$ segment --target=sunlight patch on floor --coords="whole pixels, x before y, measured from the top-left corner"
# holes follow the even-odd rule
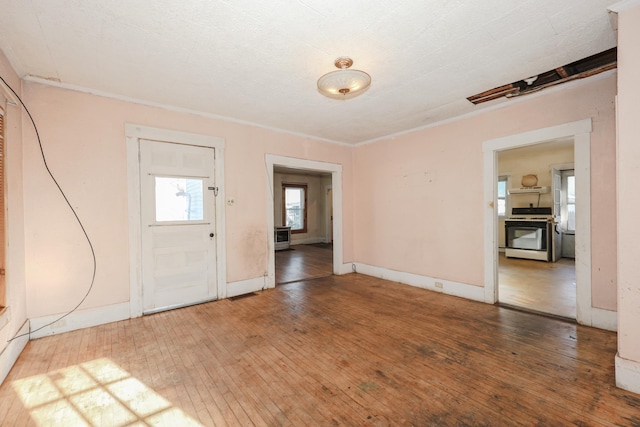
[[[47,373],[13,381],[12,386],[19,396],[23,404],[29,411],[34,422],[39,426],[132,426],[136,425],[199,426],[202,425],[107,358],[102,358]]]

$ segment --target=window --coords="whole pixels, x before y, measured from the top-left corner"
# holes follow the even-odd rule
[[[508,176],[499,176],[498,180],[497,203],[497,208],[498,216],[507,216],[507,194]]]
[[[155,177],[156,221],[160,222],[165,221],[202,221],[204,217],[203,206],[203,180],[195,178],[167,177]]]
[[[566,231],[575,231],[576,225],[576,204],[575,179],[574,170],[565,170],[561,172],[562,180],[562,191],[561,204],[562,219],[561,217],[562,228]]]
[[[307,233],[307,215],[306,211],[307,199],[307,184],[282,184],[283,192],[283,225],[291,227],[291,233]]]

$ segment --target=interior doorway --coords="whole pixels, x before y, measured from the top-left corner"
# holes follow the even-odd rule
[[[333,255],[331,215],[332,207],[332,193],[331,189],[332,175],[328,172],[286,167],[275,165],[273,178],[274,186],[274,215],[276,239],[275,256],[275,281],[276,285],[328,276],[333,274]]]
[[[591,187],[590,151],[592,126],[591,118],[489,140],[483,143],[484,173],[484,232],[485,275],[484,280],[485,302],[496,304],[499,300],[499,280],[498,221],[495,208],[498,204],[497,183],[498,177],[498,155],[500,151],[562,139],[573,138],[576,187],[575,271],[576,279],[576,319],[579,323],[591,326],[600,314],[598,310],[592,307],[591,284],[591,201],[590,197]]]
[[[573,137],[499,151],[498,155],[498,219],[498,301],[503,305],[571,319],[576,319],[575,238],[575,205],[574,146]]]
[[[267,277],[267,287],[275,287],[276,283],[295,281],[297,278],[291,275],[287,278],[276,279],[276,245],[280,254],[289,255],[289,262],[306,271],[305,276],[299,274],[300,280],[332,274],[340,274],[343,269],[342,204],[342,165],[337,164],[266,154],[266,168],[269,188],[267,204],[267,216],[269,229],[273,231],[273,238],[269,239],[269,257]],[[283,184],[289,184],[296,188],[304,188],[305,180],[315,181],[311,187],[307,182],[307,191],[318,185],[318,197],[308,194],[303,206],[296,195],[288,205]],[[284,245],[278,235],[283,235],[281,228],[299,229],[297,233],[291,232],[289,251],[282,250]],[[306,223],[300,223],[298,212],[304,205],[308,210]],[[327,197],[325,191],[327,186],[331,189],[330,195],[331,207],[330,211],[325,205]],[[331,227],[328,227],[328,212],[332,213]],[[322,264],[314,266],[304,265],[306,263]],[[307,230],[301,230],[306,224]],[[331,236],[326,235],[331,230]]]

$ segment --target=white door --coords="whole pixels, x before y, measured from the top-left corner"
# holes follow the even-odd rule
[[[210,148],[146,140],[140,139],[140,148],[142,285],[143,312],[147,313],[217,299],[215,227],[215,191],[214,172],[215,150]]]

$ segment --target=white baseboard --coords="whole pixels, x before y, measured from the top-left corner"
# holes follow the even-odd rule
[[[55,320],[60,317],[60,314],[40,317],[31,319],[31,330],[34,331],[51,322],[56,322],[35,332],[31,332],[31,339],[34,339],[61,333],[128,319],[130,318],[130,303],[126,302],[95,308],[78,310],[58,321]]]
[[[0,384],[2,384],[8,375],[11,369],[24,349],[29,340],[29,335],[24,336],[9,342],[2,352],[0,352]],[[28,333],[29,329],[29,321],[27,320],[20,329],[16,332],[15,336],[16,336]]]
[[[311,244],[322,243],[326,243],[326,238],[324,237],[306,237],[308,238],[293,239],[293,237],[290,243],[291,246],[302,244]]]
[[[397,271],[355,262],[356,272],[375,277],[405,284],[433,291],[465,298],[477,301],[484,302],[485,300],[483,287],[477,286],[441,279],[404,272]],[[352,264],[348,264],[350,270]]]
[[[606,310],[592,307],[591,310],[591,326],[597,328],[617,332],[617,311]]]
[[[621,358],[617,353],[615,360],[615,370],[616,386],[625,390],[640,394],[640,362],[633,361]]]
[[[353,269],[355,265],[355,263],[346,263],[341,265],[340,264],[337,275],[342,275],[352,273],[354,272]]]
[[[388,280],[460,297],[482,302],[486,302],[484,295],[484,288],[477,286],[419,275],[382,268],[360,263],[346,263],[340,266],[339,274],[345,274],[352,273],[355,265],[356,272]],[[579,323],[588,326],[611,331],[617,331],[617,312],[608,310],[590,307],[583,315],[584,319],[578,319]],[[442,284],[442,287],[436,287],[436,283]]]
[[[264,276],[256,278],[239,281],[227,283],[227,298],[236,296],[264,289],[268,287]]]

